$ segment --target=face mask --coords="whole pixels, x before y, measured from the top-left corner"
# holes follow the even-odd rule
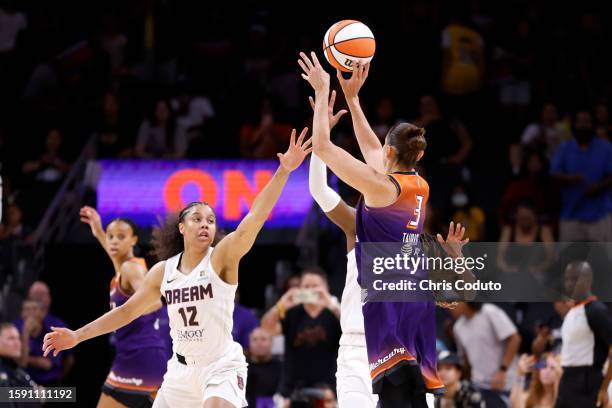
[[[451,198],[451,200],[452,204],[456,207],[464,207],[468,202],[468,196],[464,193],[454,193]]]
[[[590,143],[594,136],[594,133],[592,129],[576,129],[575,132],[575,137],[578,143],[582,145]]]

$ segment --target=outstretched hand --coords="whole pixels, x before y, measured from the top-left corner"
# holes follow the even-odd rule
[[[308,131],[308,127],[305,127],[300,134],[296,142],[296,131],[294,128],[291,133],[290,142],[288,149],[284,154],[277,153],[281,165],[286,171],[291,172],[301,165],[306,156],[312,151],[312,138],[308,139],[304,143],[304,139]]]
[[[342,109],[335,114],[333,112],[336,96],[336,90],[332,91],[328,107],[328,113],[330,130],[337,124],[342,116],[348,112],[346,109]],[[311,106],[314,112],[315,106],[315,101],[313,97],[309,96],[309,101]]]
[[[304,72],[300,75],[307,81],[308,81],[315,91],[316,92],[321,92],[329,89],[330,80],[330,76],[323,68],[319,62],[315,52],[310,52],[310,59],[304,52],[300,52],[300,59],[298,59],[298,63]]]
[[[455,226],[452,220],[449,225],[449,228],[446,240],[443,238],[441,234],[437,233],[437,239],[449,256],[456,257],[462,257],[462,250],[463,246],[469,242],[469,238],[463,239],[465,232],[465,228],[459,223]]]
[[[344,79],[340,70],[336,69],[336,75],[345,96],[347,100],[357,97],[359,91],[365,82],[368,76],[369,72],[370,63],[363,64],[358,61],[354,61],[354,64],[350,79]]]
[[[42,348],[44,358],[52,351],[54,357],[58,355],[60,351],[61,351],[75,347],[78,343],[78,337],[75,331],[65,328],[51,327],[52,331],[46,334],[45,334]]]

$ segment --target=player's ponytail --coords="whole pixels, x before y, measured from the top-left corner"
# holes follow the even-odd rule
[[[395,125],[389,131],[387,137],[387,143],[396,149],[399,163],[408,168],[415,167],[419,153],[425,150],[427,145],[424,135],[425,135],[425,129],[406,122]]]

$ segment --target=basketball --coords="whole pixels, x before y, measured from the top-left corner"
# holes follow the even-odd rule
[[[328,62],[334,67],[344,72],[351,72],[353,64],[356,60],[362,63],[367,63],[373,58],[375,51],[376,45],[373,33],[365,24],[355,20],[343,20],[332,25],[325,34],[323,42],[323,48],[324,54]]]

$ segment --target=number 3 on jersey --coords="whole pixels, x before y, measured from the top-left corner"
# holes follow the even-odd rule
[[[423,196],[421,195],[416,195],[417,205],[416,209],[414,210],[414,214],[416,217],[416,219],[411,221],[405,226],[409,229],[415,229],[418,227],[420,220],[423,201]]]
[[[199,324],[197,320],[196,322],[197,308],[194,306],[190,306],[185,308],[180,308],[178,311],[181,316],[183,320],[184,324],[185,327],[190,326],[198,326]],[[190,313],[189,314],[189,319],[187,318],[187,314],[186,312]]]

